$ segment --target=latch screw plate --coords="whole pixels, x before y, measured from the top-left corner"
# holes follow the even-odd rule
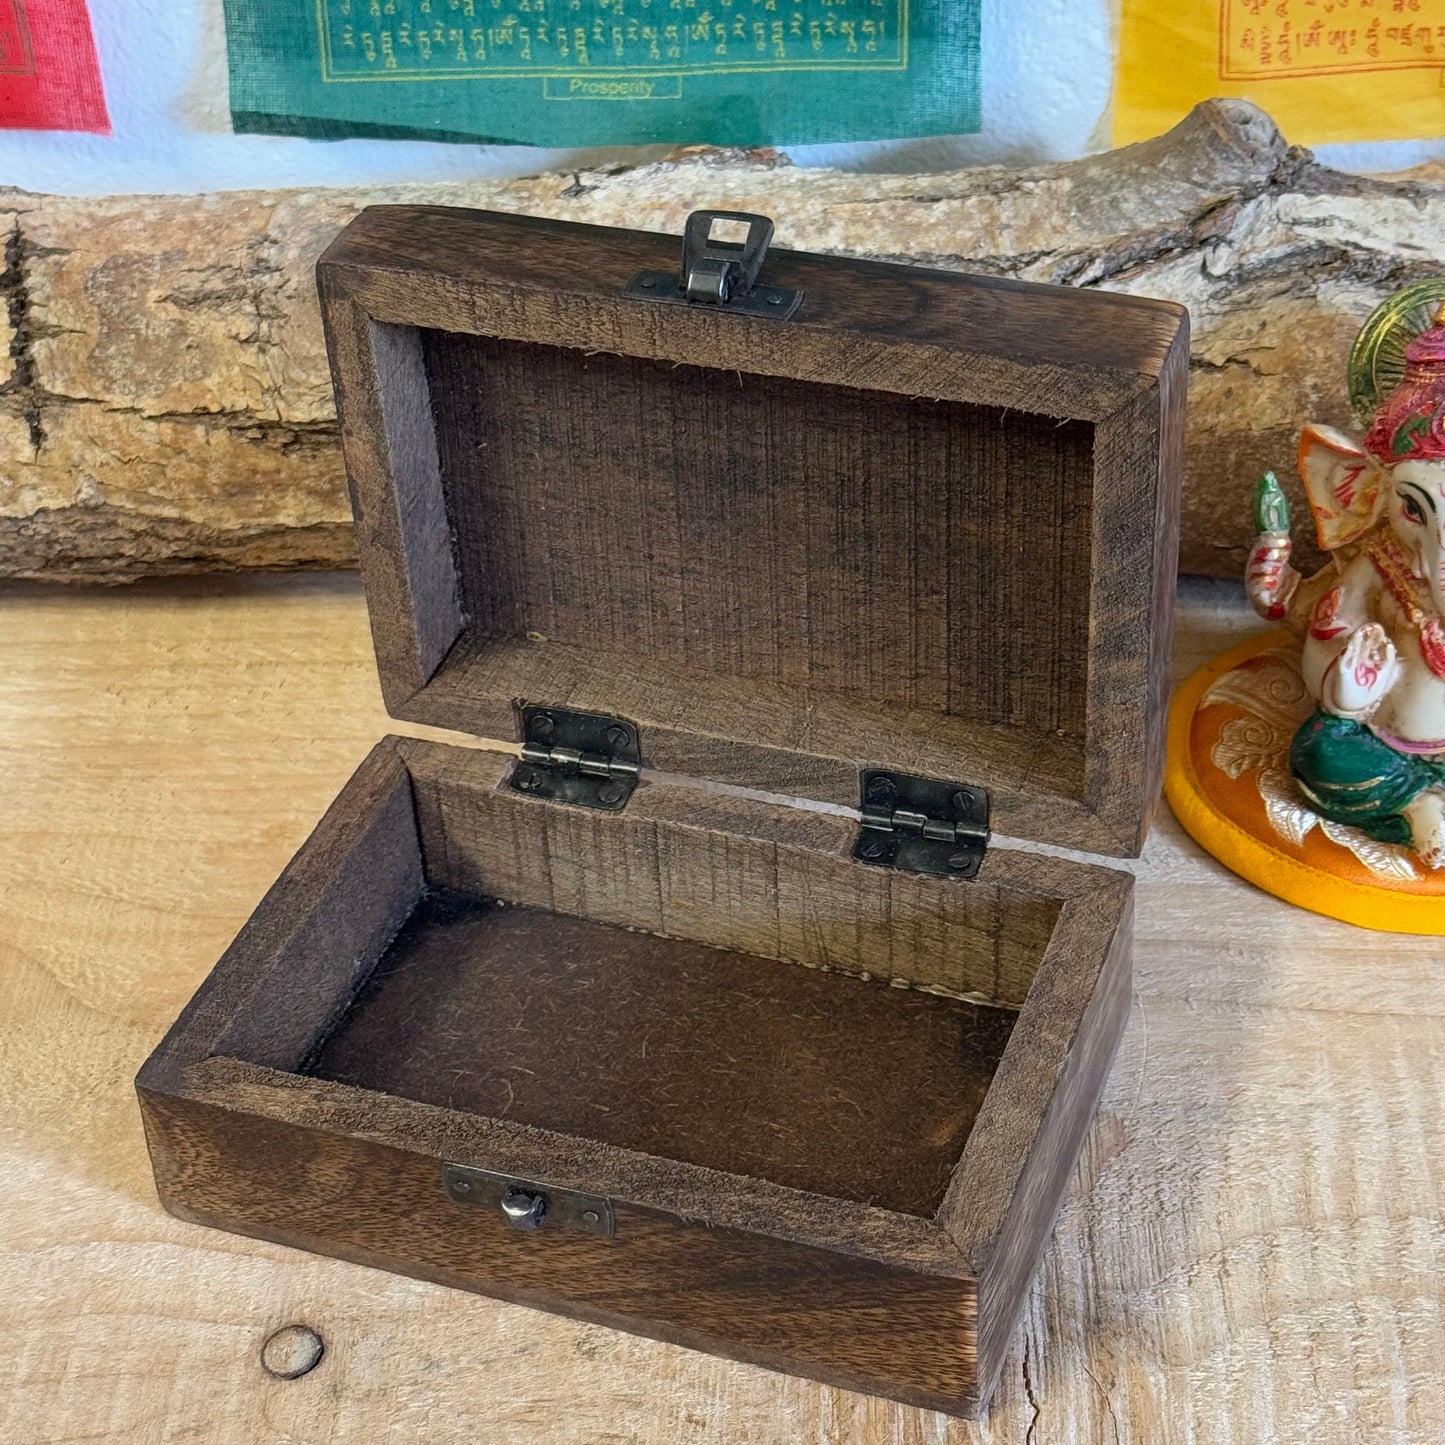
[[[611,1237],[615,1231],[615,1217],[610,1199],[553,1187],[455,1163],[444,1164],[442,1185],[451,1201],[495,1211],[513,1228],[525,1232],[568,1229]]]

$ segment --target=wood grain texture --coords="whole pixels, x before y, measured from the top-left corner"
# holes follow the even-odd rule
[[[461,754],[415,742],[402,747],[418,799],[419,825],[434,883],[624,927],[701,940],[720,947],[990,1000],[1020,1007],[1056,925],[1061,900],[1091,889],[1113,876],[1098,868],[995,851],[985,858],[972,888],[948,888],[923,875],[855,867],[848,855],[856,828],[836,813],[785,808],[690,786],[643,785],[620,814],[550,805],[496,787],[505,764],[483,751]]]
[[[442,893],[427,898],[379,962],[364,990],[319,1047],[307,1073],[383,1093],[626,1145],[650,1154],[928,1217],[936,1212],[1007,1042],[1014,1011],[773,962],[739,953],[467,895]]]
[[[164,1143],[167,1205],[180,1218],[489,1295],[776,1369],[784,1368],[875,1395],[886,1389],[916,1403],[958,1405],[973,1398],[975,1290],[968,1276],[895,1269],[869,1259],[694,1221],[680,1227],[674,1216],[615,1202],[616,1235],[608,1238],[563,1229],[532,1237],[518,1235],[496,1211],[453,1202],[442,1193],[438,1163],[421,1152],[191,1099],[154,1095],[146,1098],[147,1137]],[[298,1190],[293,1172],[277,1169],[277,1159],[290,1160],[306,1181]]]
[[[439,472],[431,400],[421,362],[421,336],[413,329],[376,326],[362,309],[343,299],[324,297],[332,386],[345,412],[343,438],[359,477],[385,473],[389,484],[383,489],[358,489],[348,476],[348,490],[372,608],[372,626],[378,652],[389,660],[382,685],[392,707],[410,697],[432,676],[463,628],[463,609]]]
[[[1128,874],[1023,852],[991,854],[972,881],[867,869],[847,856],[852,828],[846,818],[746,798],[721,808],[698,786],[646,776],[624,812],[600,812],[541,801],[507,788],[508,755],[387,738],[371,752],[136,1080],[159,1196],[177,1216],[453,1283],[962,1416],[982,1410],[1090,1120],[1128,1000],[1104,972],[1127,973]],[[610,1197],[619,1211],[616,1237],[551,1250],[558,1235],[473,1232],[440,1187],[446,1161]],[[401,927],[424,879],[524,907],[468,916],[511,932],[504,943],[466,944],[428,898]],[[894,992],[915,973],[935,988],[961,974],[983,998],[1018,1000],[1016,1019],[988,1018],[956,998]],[[871,978],[834,977],[844,960],[824,939],[841,926]],[[787,1280],[816,1281],[809,1305]],[[858,1316],[865,1281],[875,1305]]]
[[[425,885],[409,776],[385,755],[374,758],[374,808],[365,815],[365,826],[341,837],[319,863],[315,874],[296,881],[314,896],[303,907],[263,910],[247,924],[275,934],[266,940],[269,961],[215,1046],[220,1052],[280,1070],[299,1070],[310,1056],[317,1041],[335,1021],[339,1001],[351,998],[375,961],[413,911]],[[203,988],[196,1005],[201,1011],[214,1006]],[[247,936],[241,946],[255,950],[255,940]],[[184,1014],[176,1033],[187,1026]]]
[[[462,584],[473,626],[487,638],[541,638],[607,654],[616,666],[650,660],[762,684],[808,686],[868,699],[894,712],[927,712],[1034,729],[1058,752],[1062,785],[1081,790],[1087,635],[1094,429],[1086,423],[877,392],[541,346],[426,333],[425,343]]]
[[[355,555],[311,268],[317,255],[362,205],[387,202],[466,206],[678,234],[688,210],[704,205],[770,214],[784,246],[1163,298],[1187,305],[1194,317],[1182,559],[1185,570],[1239,576],[1250,540],[1247,491],[1263,467],[1276,468],[1305,516],[1292,471],[1298,429],[1305,420],[1350,425],[1343,376],[1351,339],[1373,307],[1400,285],[1445,267],[1445,186],[1438,165],[1387,178],[1332,171],[1286,141],[1266,115],[1242,100],[1207,101],[1158,141],[1060,164],[921,175],[841,172],[788,166],[775,153],[687,150],[632,167],[459,184],[157,197],[76,197],[0,193],[1,286],[8,304],[8,354],[0,360],[0,574],[124,580],[156,572],[344,565]],[[1313,536],[1301,533],[1300,560],[1318,563]]]
[[[1088,1144],[986,1421],[972,1424],[319,1257],[184,1225],[159,1211],[134,1106],[131,1077],[371,743],[385,728],[358,586],[322,579],[98,596],[0,592],[0,745],[13,846],[0,857],[0,1061],[8,1107],[0,1116],[0,1437],[44,1445],[77,1439],[368,1442],[383,1437],[448,1441],[766,1445],[796,1439],[890,1445],[1075,1445],[1137,1440],[1156,1445],[1409,1445],[1438,1437],[1445,1419],[1445,1368],[1439,1355],[1445,1251],[1438,1227],[1445,1068],[1445,979],[1437,940],[1371,934],[1296,912],[1228,876],[1162,817],[1139,864],[1133,1009]],[[1242,607],[1190,604],[1182,611],[1175,655],[1181,668],[1203,662],[1258,624]],[[309,1323],[328,1346],[320,1366],[295,1382],[266,1376],[258,1353],[273,1328]]]
[[[1126,914],[1122,927],[1117,921],[1118,891],[1105,888],[1068,906],[1041,970],[1035,999],[1049,1006],[1019,1018],[1019,1044],[1003,1059],[941,1211],[969,1257],[979,1262],[978,1377],[987,1391],[998,1377],[1078,1158],[1075,1142],[1079,1117],[1093,1118],[1128,1017],[1132,984],[1132,897],[1125,896]],[[1017,1120],[1022,1116],[1032,1137],[1026,1151],[1019,1150]]]
[[[988,786],[999,830],[1107,853],[1137,853],[1157,798],[1164,738],[1160,675],[1175,561],[1188,318],[1170,304],[783,251],[768,259],[768,279],[804,293],[797,315],[782,323],[628,297],[631,276],[676,261],[673,237],[432,206],[365,210],[317,263],[384,692],[397,715],[478,734],[505,735],[519,701],[617,714],[641,729],[645,763],[668,771],[843,804],[856,803],[859,768],[877,764]],[[413,557],[455,558],[463,622],[450,584],[418,592]],[[439,671],[418,665],[458,637]]]

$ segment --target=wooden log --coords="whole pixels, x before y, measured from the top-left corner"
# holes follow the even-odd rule
[[[802,170],[768,152],[686,150],[649,166],[464,184],[168,197],[69,198],[0,191],[9,346],[0,357],[0,576],[119,581],[160,573],[351,565],[351,531],[312,273],[315,257],[361,205],[382,201],[467,205],[675,233],[697,205],[761,211],[777,220],[778,244],[1157,296],[1189,305],[1194,328],[1181,568],[1195,573],[1238,574],[1248,540],[1247,489],[1266,465],[1292,479],[1295,436],[1304,419],[1348,425],[1343,368],[1351,339],[1368,310],[1403,282],[1445,269],[1445,175],[1432,168],[1386,179],[1330,171],[1284,140],[1268,117],[1243,101],[1211,101],[1162,138],[1080,161],[1020,170],[991,167],[925,176]],[[1300,542],[1308,530],[1296,489]]]

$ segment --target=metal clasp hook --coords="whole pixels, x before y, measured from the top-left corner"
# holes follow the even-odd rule
[[[773,222],[767,217],[746,213],[704,210],[693,212],[686,222],[683,242],[681,288],[689,301],[711,304],[727,304],[735,292],[744,298],[755,285],[774,231]],[[747,226],[746,239],[740,243],[712,239],[712,229],[720,221],[732,221]]]
[[[775,227],[769,217],[748,213],[702,210],[690,214],[685,225],[680,273],[645,271],[633,277],[627,288],[627,295],[668,302],[708,306],[740,313],[786,319],[794,314],[803,301],[803,292],[758,283]],[[718,221],[739,223],[747,228],[744,241],[716,240],[711,232]]]

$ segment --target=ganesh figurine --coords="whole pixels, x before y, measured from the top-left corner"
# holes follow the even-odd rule
[[[1248,598],[1260,615],[1288,629],[1235,649],[1184,684],[1173,709],[1166,787],[1185,829],[1236,871],[1291,902],[1368,926],[1445,935],[1445,279],[1410,285],[1376,309],[1355,341],[1347,379],[1362,431],[1358,436],[1322,424],[1303,427],[1297,465],[1327,564],[1307,579],[1292,567],[1289,504],[1272,472],[1259,480],[1252,497],[1256,537],[1244,579]]]

